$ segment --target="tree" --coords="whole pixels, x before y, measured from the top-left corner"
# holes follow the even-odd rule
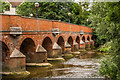
[[[98,40],[100,40],[105,39],[107,44],[107,42],[111,43],[108,45],[111,46],[109,50],[109,55],[105,57],[102,61],[102,63],[99,71],[101,71],[99,72],[103,75],[111,76],[109,77],[113,80],[120,80],[120,60],[119,62],[120,58],[120,44],[119,46],[120,42],[120,13],[119,15],[120,11],[120,2],[111,2],[113,3],[109,2],[105,3],[101,2],[102,3],[94,3],[91,9],[91,13],[89,18],[91,21],[91,25],[93,29],[94,29],[97,36]],[[97,42],[99,43],[101,41]]]
[[[84,9],[82,9],[82,6],[77,3],[71,2],[39,2],[39,6],[40,5],[38,9],[38,12],[39,18],[48,19],[56,20],[60,20],[66,22],[70,21],[69,20],[68,12],[69,12],[73,15],[70,16],[71,23],[77,24],[81,24],[84,22],[81,22],[87,18],[85,17],[89,14],[84,14]],[[36,10],[35,5],[34,7],[35,2],[25,2],[23,3],[17,7],[17,13],[23,16],[30,16],[31,12],[35,18],[36,14]]]
[[[3,2],[0,0],[0,13],[4,13],[4,10],[6,10],[6,11],[10,9],[10,4],[6,2]]]

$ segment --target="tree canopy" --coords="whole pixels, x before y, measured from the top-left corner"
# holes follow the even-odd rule
[[[47,19],[56,20],[60,20],[66,22],[68,22],[69,20],[68,12],[70,12],[72,15],[70,17],[70,22],[76,24],[86,24],[86,21],[88,17],[88,11],[81,7],[83,6],[86,7],[84,6],[88,7],[85,5],[88,5],[88,3],[80,4],[82,3],[77,4],[79,3],[69,2],[39,2],[38,13],[38,17],[40,18]],[[36,3],[34,2],[25,2],[23,3],[17,7],[17,13],[23,16],[30,16],[30,14],[33,14],[33,18],[34,17],[36,16],[36,12],[37,10],[34,5]]]
[[[5,9],[5,11],[6,11],[10,9],[10,3],[4,2],[3,2],[0,0],[0,13],[3,13]]]

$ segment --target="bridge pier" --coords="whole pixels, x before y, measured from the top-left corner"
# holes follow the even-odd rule
[[[90,41],[86,40],[85,43],[85,47],[86,49],[90,49]]]
[[[74,40],[73,44],[74,48],[73,52],[74,51],[78,51],[79,47],[78,43]]]
[[[84,43],[82,39],[80,42],[80,49],[85,49],[85,41]]]
[[[47,51],[40,45],[38,45],[36,49],[36,52],[34,56],[35,59],[34,62],[47,62]]]
[[[94,41],[92,40],[90,40],[90,48],[94,48]]]
[[[56,42],[53,44],[52,51],[53,49],[51,57],[58,58],[58,57],[62,57],[62,49]]]
[[[12,76],[16,75],[20,75],[25,76],[23,75],[28,75],[31,73],[27,71],[26,70],[26,59],[25,55],[23,55],[20,51],[15,48],[11,54],[9,58],[6,63],[7,64],[3,64],[3,61],[2,64],[2,73],[0,73],[0,74],[7,75],[14,75]]]
[[[26,59],[25,55],[22,54],[19,50],[15,49],[14,50],[10,56],[10,58],[8,62],[8,67],[10,72],[19,72],[27,70],[26,69],[25,65],[26,67]]]
[[[71,53],[71,46],[66,40],[65,44],[65,48],[64,53],[66,54]]]

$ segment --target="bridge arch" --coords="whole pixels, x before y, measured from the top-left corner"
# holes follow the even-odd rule
[[[10,50],[6,44],[5,42],[1,41],[0,40],[0,45],[1,49],[0,47],[0,53],[2,54],[0,54],[2,58],[2,63],[7,62],[7,61],[9,58],[10,54]],[[1,53],[1,52],[2,52],[3,53]]]
[[[80,37],[78,35],[76,38],[76,41],[79,45],[80,43]]]
[[[82,39],[83,42],[85,42],[85,36],[83,36]]]
[[[32,58],[35,53],[35,48],[36,50],[35,43],[33,40],[34,39],[29,38],[25,38],[27,39],[24,39],[20,47],[20,51],[26,56],[26,60],[27,62],[31,62],[32,60]]]
[[[47,56],[50,57],[52,52],[52,41],[49,37],[45,37],[43,40],[42,45],[47,51]]]
[[[90,41],[90,37],[88,36],[87,35],[87,40]]]
[[[61,36],[60,35],[57,41],[57,44],[62,48],[62,52],[64,52],[64,44],[65,42],[63,37]]]
[[[73,46],[74,48],[73,43],[73,38],[74,37],[70,36],[69,35],[68,42],[71,46],[71,51],[73,51]]]

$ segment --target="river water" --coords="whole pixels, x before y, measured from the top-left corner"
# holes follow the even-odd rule
[[[27,67],[27,72],[28,70],[31,74],[27,76],[16,76],[18,77],[12,76],[3,76],[3,80],[6,78],[11,80],[16,79],[14,80],[19,79],[26,79],[30,78],[28,79],[39,78],[97,78],[102,77],[99,74],[98,70],[100,65],[99,62],[101,58],[100,57],[98,58],[99,57],[95,58],[97,57],[93,58],[81,59],[79,57],[77,58],[73,57],[75,58],[68,59],[64,62],[54,62],[50,63],[54,66],[52,67]],[[12,78],[14,79],[9,79]]]

